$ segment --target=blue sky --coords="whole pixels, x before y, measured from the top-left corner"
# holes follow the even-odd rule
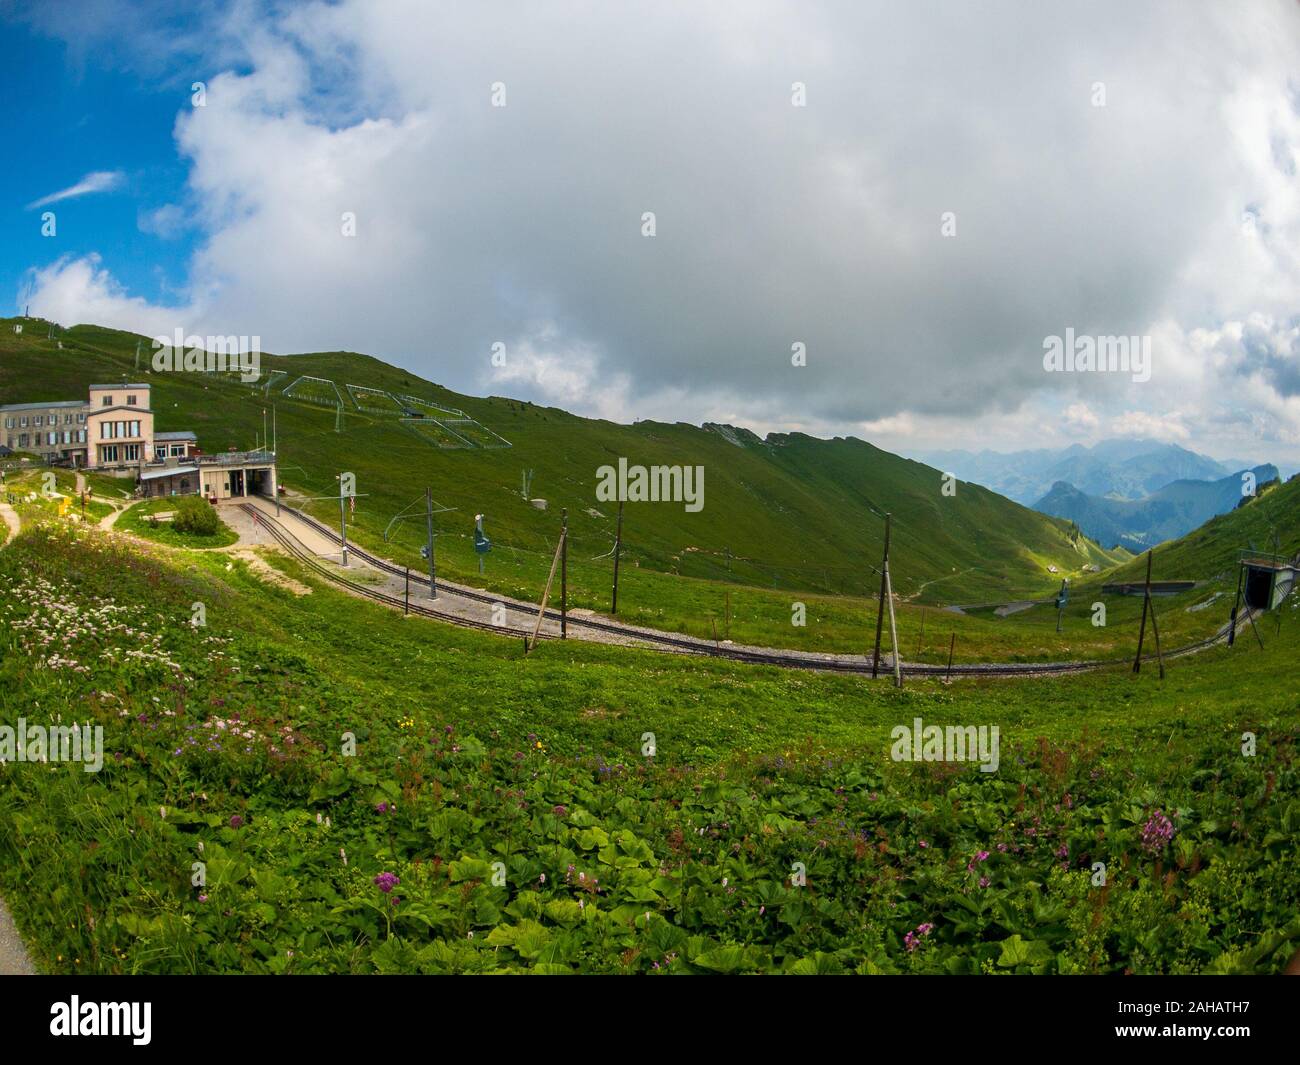
[[[48,266],[61,257],[101,254],[122,286],[154,302],[168,303],[169,294],[184,282],[194,234],[167,239],[140,230],[139,215],[175,200],[182,192],[188,169],[178,157],[172,132],[176,115],[188,102],[188,86],[177,79],[147,82],[131,71],[109,69],[96,56],[81,64],[66,43],[40,34],[18,23],[1,24],[6,62],[0,77],[0,138],[15,151],[10,164],[0,166],[0,206],[4,237],[0,242],[0,306],[5,314],[20,313],[28,269]],[[27,208],[33,201],[75,185],[86,175],[97,172],[120,173],[120,184],[109,191],[77,196],[45,207]],[[57,236],[41,236],[43,211],[55,211]]]
[[[0,170],[0,312],[19,310],[30,278],[33,313],[70,325],[85,321],[150,334],[259,335],[264,351],[363,350],[462,392],[516,396],[602,418],[727,422],[765,431],[857,436],[897,452],[960,447],[1007,450],[1140,436],[1253,460],[1300,463],[1300,7],[1290,0],[1231,5],[1181,0],[902,5],[888,0],[755,0],[733,5],[665,0],[636,9],[596,0],[469,4],[397,0],[59,0],[0,0],[0,133],[14,150]],[[1151,338],[1151,378],[1045,372],[1044,342],[1068,333]],[[54,203],[58,235],[44,239],[35,202],[99,174],[101,190]],[[207,106],[191,107],[192,82],[206,82]],[[645,211],[657,216],[654,240],[641,230]]]

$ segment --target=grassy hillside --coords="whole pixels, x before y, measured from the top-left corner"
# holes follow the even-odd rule
[[[276,554],[265,559],[311,589],[305,597],[265,581],[245,561],[213,552],[171,552],[59,523],[27,528],[0,556],[0,722],[89,721],[105,729],[103,770],[16,761],[0,767],[0,887],[42,970],[64,973],[315,972],[687,972],[1114,973],[1278,972],[1296,945],[1300,873],[1290,845],[1300,818],[1297,711],[1290,644],[1217,650],[1181,665],[1164,684],[1123,671],[1038,682],[890,685],[587,645],[547,643],[523,661],[518,641],[450,628],[347,598]],[[927,723],[998,726],[1001,738],[999,770],[891,759],[891,729],[920,715]],[[206,628],[189,625],[194,601],[206,604]],[[1246,730],[1259,740],[1253,756],[1240,750]]]
[[[471,535],[474,514],[482,512],[495,547],[481,583],[505,592],[536,595],[544,581],[564,506],[570,517],[570,592],[575,605],[607,609],[616,507],[595,500],[596,469],[626,456],[630,464],[703,465],[706,506],[694,515],[675,503],[628,504],[624,537],[625,610],[661,614],[675,624],[702,624],[697,592],[683,597],[683,582],[655,580],[661,573],[779,590],[874,595],[885,511],[893,512],[895,590],[920,602],[983,601],[1049,593],[1055,580],[1048,567],[1070,574],[1118,560],[1059,522],[963,482],[953,497],[942,496],[940,472],[852,439],[818,440],[799,435],[759,438],[722,428],[643,422],[627,427],[515,401],[457,395],[368,356],[341,352],[264,358],[264,370],[286,370],[264,398],[216,374],[147,373],[150,344],[144,341],[140,370],[134,368],[135,335],[86,326],[58,332],[63,351],[34,323],[19,337],[0,321],[0,395],[8,402],[77,396],[93,381],[138,377],[153,384],[158,430],[193,429],[208,452],[250,446],[263,427],[263,410],[275,402],[283,480],[306,496],[334,495],[340,470],[356,473],[359,493],[353,531],[359,541],[383,547],[382,533],[395,514],[411,506],[413,518],[398,525],[389,556],[416,564],[423,532],[418,505],[427,484],[440,504],[457,509],[438,518],[440,563],[447,576],[479,580]],[[439,451],[391,418],[347,409],[343,433],[335,433],[335,412],[283,397],[281,390],[302,373],[422,397],[464,410],[515,445],[508,449]],[[549,500],[549,511],[534,510],[520,496],[523,469],[535,471],[530,495]],[[337,505],[325,500],[307,504],[324,519],[337,521]]]

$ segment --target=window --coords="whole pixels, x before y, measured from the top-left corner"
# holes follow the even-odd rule
[[[19,447],[24,449],[28,446],[29,440],[29,435],[24,433],[19,435]]]
[[[118,449],[116,445],[105,445],[100,447],[100,458],[102,463],[112,463],[118,461]]]
[[[67,444],[72,443],[72,431],[68,430],[62,430],[62,443]]]
[[[47,435],[47,445],[52,446],[57,445],[58,441],[58,433],[54,431],[50,431]]]
[[[127,398],[127,405],[137,405],[137,395],[129,395]]]
[[[87,442],[87,429],[76,430],[76,441],[83,444]]]
[[[140,445],[136,444],[128,444],[123,447],[125,461],[134,462],[139,460],[140,454]]]
[[[112,395],[106,395],[102,397],[101,404],[102,407],[109,407],[113,405]]]
[[[76,414],[76,419],[77,423],[84,423],[87,415],[83,412]]]
[[[64,424],[69,425],[73,423],[73,415],[70,413],[64,415]]]
[[[33,421],[34,427],[39,428],[43,426],[44,422],[43,417],[39,415],[35,415]]]
[[[172,445],[171,450],[171,455],[175,457],[183,457],[185,454],[185,445]]]
[[[13,417],[6,417],[5,422],[5,427],[11,429],[15,427],[15,421]]]
[[[20,427],[24,428],[28,427],[29,422],[27,416],[20,416]]]

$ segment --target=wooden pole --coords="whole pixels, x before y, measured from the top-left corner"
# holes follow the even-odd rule
[[[725,611],[724,618],[724,637],[730,640],[730,617],[731,613],[730,602],[730,590],[728,588],[724,590],[724,607]]]
[[[880,597],[878,604],[878,612],[872,664],[872,678],[875,679],[878,675],[879,659],[882,635],[883,619],[887,581],[887,570],[890,544],[891,516],[886,513],[883,559],[881,574]]]
[[[1142,649],[1144,638],[1147,616],[1150,600],[1150,583],[1152,560],[1152,553],[1149,549],[1147,557],[1147,565],[1143,606],[1138,644],[1132,672],[1136,674],[1140,673]]]
[[[623,515],[624,501],[619,501],[616,536],[616,540],[614,548],[613,581],[611,614],[617,615],[617,608],[619,564],[621,549],[621,537],[623,522]]]
[[[1239,564],[1237,588],[1233,607],[1230,616],[1229,632],[1227,646],[1232,647],[1235,641],[1235,635],[1242,591],[1243,567]]]
[[[552,562],[531,640],[526,641],[525,654],[535,646],[544,616],[547,603],[563,547],[566,533],[563,531]]]
[[[896,687],[902,687],[901,662],[901,655],[898,641],[892,590],[892,583],[890,579],[888,563],[886,563],[885,569],[891,636],[891,648],[893,660],[894,683]]]
[[[955,646],[955,632],[952,632],[950,640],[950,653],[949,653],[947,670],[946,681],[950,682]]]
[[[1157,658],[1159,669],[1159,676],[1162,681],[1165,677],[1165,669],[1163,661],[1157,619],[1157,615],[1154,606],[1152,602],[1150,613],[1156,649]]]
[[[1253,610],[1248,608],[1247,616],[1259,643],[1260,649],[1264,650],[1264,644],[1256,624]]]
[[[567,639],[567,508],[563,508],[562,513],[561,558],[561,639]]]
[[[713,636],[715,641],[715,645],[720,647],[716,625],[716,618],[711,617],[711,621]]]

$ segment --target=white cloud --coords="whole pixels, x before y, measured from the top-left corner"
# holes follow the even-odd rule
[[[186,307],[211,332],[260,334],[268,350],[364,349],[467,392],[488,385],[604,417],[735,420],[761,428],[878,435],[883,446],[1043,445],[1042,432],[1088,435],[1118,426],[1167,438],[1291,445],[1300,429],[1283,347],[1300,287],[1300,94],[1300,10],[1293,5],[1199,8],[1192,18],[1180,3],[1096,4],[1064,25],[1060,5],[903,6],[662,3],[633,16],[619,6],[577,2],[513,9],[508,23],[489,7],[434,8],[411,0],[344,0],[271,14],[236,4],[208,34],[231,59],[208,79],[207,107],[183,109],[175,128],[190,171],[186,200],[204,237],[191,265]],[[1151,382],[1041,372],[1042,337],[1069,328],[1096,334],[1150,334],[1155,358]],[[103,268],[64,263],[31,300],[57,299],[70,320],[152,310],[116,290]],[[494,374],[490,345],[502,339],[517,360]],[[791,107],[790,83],[808,84],[808,107]],[[792,342],[807,343],[808,366],[790,366]],[[640,217],[655,210],[659,235],[641,237]],[[489,86],[505,82],[507,107],[491,107]],[[957,236],[940,235],[942,212],[956,212]],[[1093,82],[1107,83],[1106,107],[1091,106]],[[356,213],[356,237],[341,235],[342,213]]]
[[[1073,403],[1065,411],[1065,425],[1069,431],[1082,434],[1091,432],[1099,426],[1100,420],[1085,403]]]
[[[183,208],[175,204],[166,204],[154,209],[141,211],[137,219],[137,225],[141,232],[154,235],[166,240],[178,239],[191,224]]]
[[[97,171],[86,174],[80,181],[73,185],[35,200],[27,205],[28,210],[50,205],[58,202],[91,194],[112,191],[122,184],[124,175],[119,171]]]

